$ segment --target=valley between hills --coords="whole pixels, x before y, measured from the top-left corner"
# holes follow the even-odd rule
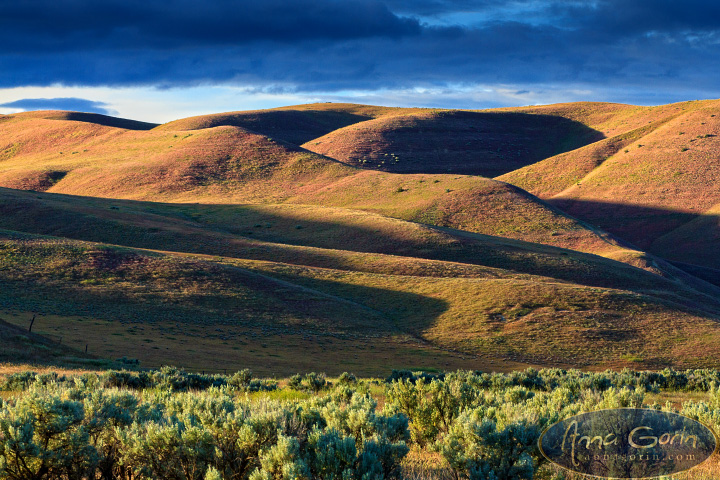
[[[0,360],[77,367],[126,356],[149,368],[169,364],[196,371],[229,372],[248,367],[262,376],[312,371],[384,376],[392,369],[512,371],[526,366],[643,369],[716,367],[720,347],[720,99],[649,107],[589,102],[480,111],[382,107],[328,103],[191,117],[159,125],[87,113],[52,111],[29,112],[0,116],[0,338],[4,345]]]

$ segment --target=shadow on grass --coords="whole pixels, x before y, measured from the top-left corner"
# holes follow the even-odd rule
[[[279,262],[316,267],[390,274],[416,271],[403,269],[403,261],[411,267],[414,258],[464,263],[507,270],[511,274],[518,273],[540,275],[592,286],[629,289],[655,288],[663,279],[628,265],[594,255],[521,241],[464,232],[452,243],[453,229],[438,229],[449,235],[447,244],[437,244],[433,237],[414,236],[404,229],[395,229],[397,222],[388,218],[387,230],[380,224],[369,221],[350,224],[310,218],[298,220],[280,210],[249,206],[207,205],[176,205],[34,193],[0,189],[0,228],[131,247]],[[385,258],[379,267],[361,262],[353,252],[389,254],[408,258]]]
[[[688,273],[720,287],[720,255],[717,248],[720,237],[720,215],[702,214],[676,210],[608,202],[561,199],[550,199],[549,202],[563,211],[573,216],[603,229],[639,248],[664,258]]]
[[[209,115],[193,129],[208,128],[223,126],[234,126],[244,128],[263,135],[297,145],[305,143],[340,128],[370,119],[373,117],[338,111],[289,110],[262,111],[257,113],[247,112],[241,112],[237,114],[229,114]]]
[[[224,325],[243,326],[248,328],[274,326],[291,330],[310,331],[319,330],[383,335],[419,332],[432,324],[449,306],[446,301],[397,289],[397,282],[387,288],[322,279],[313,276],[317,272],[289,267],[268,273],[204,261],[159,257],[149,260],[129,250],[110,248],[89,252],[96,255],[77,257],[76,246],[67,246],[80,261],[69,261],[60,253],[47,254],[48,250],[41,245],[42,255],[31,255],[27,253],[33,246],[23,245],[25,256],[17,255],[14,260],[18,264],[0,272],[0,308],[7,310],[37,312],[43,315],[81,316],[131,324],[167,322],[201,326]],[[110,264],[99,265],[95,257],[102,252],[115,260]],[[26,267],[31,260],[34,267]]]
[[[548,202],[565,212],[573,216],[603,229],[625,240],[642,249],[646,249],[656,240],[662,236],[698,218],[700,214],[661,208],[610,202],[593,201],[570,199],[549,199]]]
[[[604,134],[581,123],[558,116],[503,112],[442,111],[429,118],[411,116],[388,119],[387,129],[381,122],[375,131],[369,129],[366,142],[358,141],[352,148],[351,157],[363,167],[399,173],[445,173],[479,175],[492,178],[555,155],[576,149],[605,138]]]
[[[2,349],[0,349],[0,362],[24,363],[42,366],[68,366],[68,358],[77,359],[74,363],[80,365],[99,360],[95,356],[86,354],[81,351],[59,343],[44,336],[33,333],[0,319],[0,342],[2,342]]]
[[[65,112],[49,118],[51,119],[77,121],[96,124],[104,126],[133,130],[149,130],[157,126],[157,124],[109,116],[94,113],[72,112]]]
[[[712,268],[691,264],[680,262],[670,262],[675,266],[694,276],[714,285],[720,286],[720,270]]]
[[[263,353],[266,341],[276,346],[289,336],[305,339],[315,349],[323,347],[329,338],[338,338],[331,356],[343,363],[345,353],[358,353],[358,344],[372,346],[378,341],[385,345],[395,345],[400,355],[406,355],[418,348],[413,342],[427,344],[418,337],[449,307],[446,301],[410,292],[375,286],[345,284],[339,281],[301,277],[290,272],[266,274],[229,266],[212,265],[207,262],[196,262],[168,283],[147,278],[133,279],[115,272],[119,280],[88,286],[88,277],[79,282],[74,271],[60,270],[49,272],[41,279],[21,278],[8,279],[0,272],[0,310],[37,312],[43,316],[72,317],[74,342],[89,342],[96,354],[106,346],[121,352],[142,350],[142,341],[162,342],[182,350],[178,355],[187,357],[186,348],[199,348],[192,345],[194,338],[213,345],[215,350],[231,354],[238,344],[216,332],[232,330],[235,338],[245,338]],[[31,363],[50,362],[62,353],[64,357],[81,357],[43,339],[39,349],[26,349],[24,355],[13,360]],[[27,340],[22,329],[10,325],[12,342],[4,339],[0,327],[0,339],[8,352],[20,351],[13,343],[20,347],[36,340]],[[286,358],[308,355],[301,345],[286,345],[274,353]],[[131,335],[116,335],[139,327],[154,332],[147,340]],[[173,343],[177,335],[187,337],[190,344]],[[152,294],[133,294],[137,289],[152,290]],[[95,276],[101,279],[109,272],[104,269]],[[173,359],[172,351],[162,353],[166,358]],[[171,272],[161,272],[160,279]]]

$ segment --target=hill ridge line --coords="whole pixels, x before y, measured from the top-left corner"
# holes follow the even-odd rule
[[[643,135],[634,138],[626,143],[622,143],[616,151],[611,155],[602,160],[599,164],[584,176],[574,185],[570,185],[565,189],[549,198],[561,197],[567,190],[571,189],[576,185],[582,184],[586,180],[591,178],[596,175],[598,170],[603,167],[606,163],[613,158],[624,148],[633,143],[638,142],[650,134],[656,131],[666,125],[670,122],[678,118],[688,114],[686,111],[670,116],[646,126],[641,127],[606,139],[610,140],[631,135],[637,132]]]

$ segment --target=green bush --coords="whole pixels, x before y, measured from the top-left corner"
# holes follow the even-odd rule
[[[458,477],[474,480],[532,480],[535,470],[535,466],[532,456],[536,448],[536,444],[541,432],[538,426],[523,422],[500,425],[494,421],[486,419],[483,411],[462,413],[454,422],[449,432],[440,443],[440,452]]]
[[[141,394],[127,386],[122,389],[105,387],[92,377],[80,376],[76,382],[33,384],[24,392],[0,405],[0,478],[15,480],[64,480],[94,478],[130,480],[141,479],[176,479],[180,480],[294,478],[398,478],[402,458],[406,455],[407,421],[403,416],[387,417],[376,413],[377,403],[365,393],[319,396],[293,403],[264,401],[252,403],[235,394],[233,386],[212,387],[202,392],[175,392],[168,383],[164,388],[147,389]],[[174,372],[163,372],[172,378]]]
[[[289,382],[289,386],[294,389],[301,391],[306,391],[312,393],[317,393],[331,387],[332,385],[326,378],[325,374],[321,373],[311,372],[304,375],[297,374],[291,377]]]
[[[572,370],[548,369],[496,374],[463,371],[437,375],[401,371],[393,373],[385,387],[385,405],[381,412],[368,384],[349,374],[342,374],[334,391],[323,374],[297,375],[291,379],[290,386],[313,394],[284,402],[243,393],[278,387],[274,381],[254,379],[248,369],[229,376],[192,374],[171,368],[146,372],[119,371],[71,376],[26,372],[7,376],[2,385],[13,393],[0,403],[0,478],[12,480],[69,480],[94,478],[125,480],[156,479],[198,480],[335,479],[400,479],[401,465],[411,446],[440,453],[456,478],[521,480],[537,476],[545,461],[535,446],[539,433],[551,424],[578,413],[605,408],[640,407],[673,409],[671,405],[644,405],[646,390],[708,391],[707,400],[682,404],[681,413],[720,429],[720,374],[714,370],[635,372],[629,370],[589,373]]]

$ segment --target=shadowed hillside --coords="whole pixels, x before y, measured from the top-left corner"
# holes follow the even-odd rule
[[[280,140],[299,145],[343,127],[382,116],[415,109],[405,109],[349,104],[320,103],[264,110],[223,113],[192,117],[170,122],[159,127],[158,130],[196,130],[222,126],[238,126]]]
[[[262,371],[287,374],[297,368],[299,355],[312,355],[305,362],[310,370],[329,363],[330,352],[322,353],[325,337],[345,349],[377,340],[378,351],[386,355],[389,348],[397,351],[399,358],[414,357],[407,365],[421,361],[421,355],[433,350],[433,346],[404,346],[403,332],[379,312],[347,299],[253,272],[239,265],[53,238],[31,236],[4,231],[0,234],[1,285],[0,304],[8,312],[33,310],[43,314],[43,331],[61,335],[67,345],[89,345],[91,352],[137,358],[146,366],[157,366],[167,362],[199,368],[239,368],[245,365],[263,365]],[[431,313],[443,308],[441,302],[429,298],[424,303]],[[363,372],[379,371],[376,362],[369,358]],[[285,343],[290,340],[301,343],[295,349]],[[447,356],[438,350],[440,358]]]
[[[615,242],[601,232],[597,232],[522,191],[503,183],[479,177],[456,175],[404,175],[359,169],[319,155],[290,144],[273,140],[239,127],[223,126],[191,131],[153,130],[145,132],[125,130],[73,121],[48,120],[39,114],[31,116],[20,114],[0,124],[0,130],[8,146],[0,152],[0,186],[90,196],[176,202],[226,203],[277,203],[310,204],[362,209],[405,220],[542,243],[594,253],[603,253],[617,249]]]
[[[564,211],[630,242],[640,248],[675,261],[719,268],[720,262],[714,240],[718,236],[716,215],[720,197],[720,165],[718,158],[720,127],[720,104],[716,101],[701,101],[654,107],[636,107],[625,112],[616,113],[617,118],[603,121],[602,125],[635,126],[647,121],[647,125],[574,151],[545,160],[499,177],[538,195]]]
[[[716,206],[720,203],[720,161],[716,153],[720,150],[718,138],[720,134],[719,107],[712,105],[680,116],[634,142],[608,159],[604,163],[573,185],[554,196],[551,201],[561,209],[627,239],[640,247],[674,260],[719,268],[720,262],[713,240],[717,236]]]
[[[603,138],[602,134],[579,123],[557,116],[532,115],[510,112],[489,113],[452,110],[422,110],[398,115],[386,116],[340,129],[304,144],[307,149],[356,166],[394,172],[413,173],[453,173],[480,175],[491,177],[502,174],[562,152],[574,149]]]
[[[720,244],[720,205],[716,205],[699,215],[685,214],[675,214],[684,216],[690,220],[667,234],[657,237],[649,247],[653,251],[671,260],[699,265],[720,270],[720,258],[717,249]],[[713,283],[720,283],[720,279],[716,279]]]
[[[711,358],[695,355],[699,348],[710,356],[720,352],[719,328],[712,315],[680,303],[683,297],[658,295],[659,280],[645,293],[561,283],[543,277],[469,278],[440,278],[364,273],[228,258],[202,257],[127,249],[98,244],[3,232],[0,241],[2,307],[7,311],[32,309],[43,313],[43,328],[51,333],[61,332],[68,345],[89,344],[92,351],[139,358],[144,365],[153,366],[169,361],[194,368],[236,369],[243,364],[260,366],[263,373],[287,374],[300,368],[326,368],[333,373],[351,369],[370,374],[383,372],[389,359],[400,365],[463,365],[469,368],[487,368],[501,362],[504,368],[521,364],[569,364],[601,367],[627,364],[708,366]],[[338,359],[336,351],[346,352]]]
[[[195,117],[159,126],[69,112],[34,112],[0,117],[0,187],[0,247],[0,310],[9,322],[21,327],[29,311],[43,314],[43,335],[62,335],[69,345],[108,357],[133,356],[152,367],[164,363],[219,370],[252,366],[263,374],[287,374],[299,370],[377,374],[393,367],[438,366],[489,369],[534,365],[605,367],[710,366],[720,351],[720,299],[714,249],[718,197],[715,179],[716,102],[692,102],[655,108],[610,104],[570,104],[486,112],[403,109],[341,104],[321,104]],[[479,173],[507,172],[500,181],[456,172]]]
[[[0,228],[68,238],[150,249],[271,261],[352,271],[421,276],[452,276],[497,278],[536,275],[591,286],[645,290],[685,288],[691,299],[697,295],[669,272],[668,279],[680,282],[675,284],[657,276],[663,269],[656,265],[651,273],[597,256],[531,243],[402,221],[367,212],[340,208],[291,205],[207,205],[125,201],[24,192],[0,188]],[[617,248],[614,255],[619,257],[632,251]],[[706,293],[714,295],[720,292],[707,285]]]
[[[92,364],[93,357],[85,354],[81,351],[59,343],[60,336],[53,340],[28,331],[27,327],[34,315],[26,316],[12,315],[4,315],[0,314],[0,342],[2,342],[2,349],[0,349],[0,363],[11,362],[38,365],[49,365],[76,366]],[[14,321],[25,324],[22,327],[3,321],[3,317],[10,318]],[[39,327],[35,326],[35,331]]]

